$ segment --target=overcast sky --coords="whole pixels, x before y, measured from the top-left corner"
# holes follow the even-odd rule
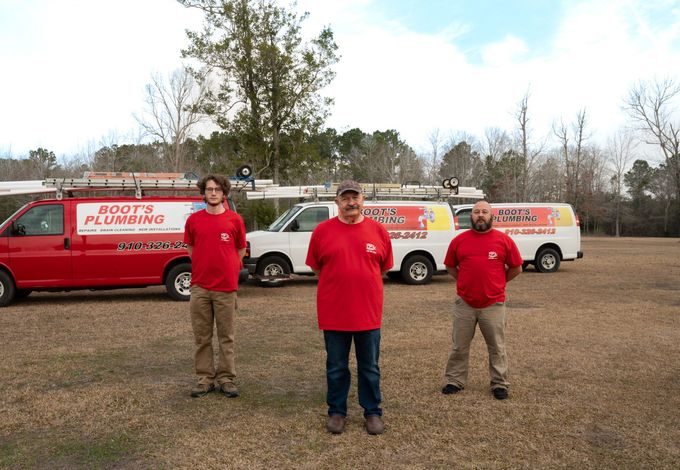
[[[630,87],[640,79],[680,78],[680,0],[597,0],[575,1],[545,0],[338,0],[332,1],[298,0],[298,10],[310,12],[304,30],[315,34],[325,25],[331,25],[341,55],[336,78],[325,94],[336,99],[328,125],[342,131],[356,126],[365,131],[396,129],[404,140],[420,153],[429,153],[428,135],[438,128],[442,138],[461,131],[481,137],[486,127],[498,127],[512,132],[517,104],[528,89],[530,123],[537,140],[549,135],[553,120],[573,121],[578,111],[586,107],[591,131],[602,142],[626,122],[621,106]],[[40,146],[63,156],[91,151],[108,142],[134,142],[139,133],[133,114],[143,110],[144,88],[153,73],[167,74],[181,65],[180,50],[187,45],[185,29],[199,29],[203,19],[198,11],[186,9],[173,0],[0,0],[0,157],[19,157]]]

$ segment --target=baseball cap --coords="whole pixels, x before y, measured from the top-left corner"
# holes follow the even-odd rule
[[[361,194],[363,191],[361,186],[358,182],[351,180],[345,180],[339,184],[337,189],[336,196],[339,196],[344,193],[348,191],[352,191]]]

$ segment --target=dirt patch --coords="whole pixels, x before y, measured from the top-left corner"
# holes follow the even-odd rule
[[[241,398],[231,400],[214,393],[202,399],[191,399],[193,344],[187,304],[169,301],[161,288],[116,291],[36,294],[0,312],[0,355],[0,468],[168,468],[173,467],[262,468],[677,468],[680,464],[680,404],[677,366],[680,362],[680,244],[677,239],[587,238],[583,244],[585,259],[563,263],[558,273],[545,275],[529,269],[509,286],[508,344],[512,386],[510,401],[498,402],[489,394],[486,349],[479,333],[473,342],[469,385],[458,396],[442,396],[443,370],[450,346],[451,312],[455,286],[446,276],[436,276],[429,286],[408,286],[392,281],[385,282],[385,309],[381,358],[386,434],[375,437],[366,436],[356,394],[356,372],[353,377],[347,433],[333,437],[324,431],[325,407],[324,343],[315,323],[315,279],[300,277],[280,288],[268,289],[246,284],[241,291],[237,324],[237,369]]]

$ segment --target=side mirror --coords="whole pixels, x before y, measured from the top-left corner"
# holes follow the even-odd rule
[[[21,236],[25,235],[25,226],[22,224],[18,223],[14,220],[12,223],[12,233],[15,235],[21,235]]]
[[[296,219],[292,221],[289,227],[290,231],[294,231],[294,232],[298,231],[300,227],[297,219]]]

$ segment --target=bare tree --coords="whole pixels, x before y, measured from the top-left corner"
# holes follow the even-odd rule
[[[429,133],[428,138],[432,150],[430,166],[428,174],[429,183],[432,185],[436,185],[439,179],[438,170],[439,151],[441,146],[440,130],[436,128]]]
[[[582,161],[584,157],[584,149],[586,141],[590,136],[586,132],[587,121],[586,118],[586,111],[585,108],[578,112],[576,120],[573,124],[573,128],[575,144],[573,164],[574,164],[573,173],[575,191],[573,195],[573,203],[576,210],[578,210],[579,204],[579,190]]]
[[[489,157],[493,161],[498,161],[502,155],[509,151],[512,147],[512,142],[510,136],[502,129],[496,127],[492,128],[486,128],[484,132],[484,138],[480,144],[482,155],[485,157]]]
[[[680,96],[680,86],[671,79],[666,79],[661,81],[649,82],[641,81],[631,89],[625,103],[625,109],[641,131],[645,137],[644,142],[660,148],[673,181],[675,192],[676,213],[680,233],[680,157],[680,118],[677,113],[677,101]]]
[[[541,145],[537,148],[532,148],[531,141],[531,129],[529,125],[528,106],[530,93],[528,90],[518,104],[517,108],[514,115],[517,121],[517,146],[519,147],[517,151],[520,157],[517,161],[520,164],[515,169],[513,176],[514,180],[515,198],[516,201],[527,201],[529,196],[532,192],[531,184],[532,184],[531,172],[534,168],[536,158],[543,150]]]
[[[152,82],[145,87],[146,96],[145,101],[147,106],[144,117],[135,117],[145,133],[159,140],[163,145],[165,152],[165,157],[171,168],[177,173],[182,169],[184,156],[183,142],[191,135],[192,128],[200,122],[204,117],[200,110],[204,106],[208,82],[203,80],[198,84],[186,68],[173,71],[168,77],[167,83],[159,74],[152,75]]]
[[[560,144],[560,150],[564,163],[566,181],[565,181],[567,201],[578,211],[579,207],[580,180],[582,167],[582,162],[586,148],[586,141],[590,137],[587,131],[586,109],[584,108],[577,113],[576,119],[572,124],[572,130],[571,135],[567,126],[560,118],[559,123],[553,123],[553,132]],[[573,142],[573,144],[570,144],[570,135]]]
[[[572,195],[574,191],[574,187],[573,178],[571,174],[572,170],[571,157],[569,147],[569,133],[567,127],[561,118],[559,122],[554,122],[552,127],[554,135],[557,137],[560,145],[560,152],[564,165],[564,171],[566,179],[565,184],[566,200],[571,203],[572,199]]]
[[[634,157],[633,153],[636,146],[632,134],[627,130],[621,130],[607,141],[607,155],[610,165],[612,175],[611,179],[615,198],[615,236],[620,237],[621,202],[622,198],[623,182],[624,175],[630,163]]]

